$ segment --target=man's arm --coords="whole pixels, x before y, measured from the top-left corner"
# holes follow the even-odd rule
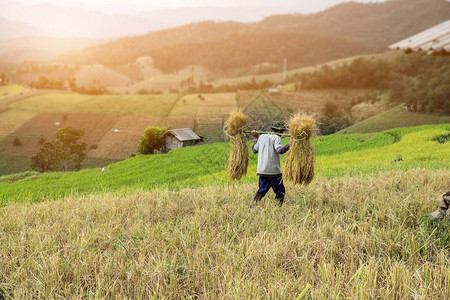
[[[253,138],[254,136],[254,141],[252,146],[252,150],[254,154],[257,154],[259,149],[258,144],[257,144],[259,136],[254,129],[252,132]]]
[[[290,148],[290,143],[289,141],[286,145],[282,146],[280,146],[275,149],[277,153],[282,154],[286,153]]]
[[[274,147],[275,151],[279,154],[283,154],[287,152],[290,148],[290,142],[283,146],[282,143],[281,137],[277,136],[275,139]]]

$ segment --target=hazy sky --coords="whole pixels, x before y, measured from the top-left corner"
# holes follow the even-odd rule
[[[19,2],[25,4],[31,4],[52,3],[60,5],[66,5],[75,6],[87,9],[108,12],[119,12],[126,13],[148,11],[163,8],[192,7],[205,6],[227,7],[240,6],[277,7],[290,8],[294,12],[300,12],[307,13],[319,11],[342,2],[348,2],[348,0],[6,0],[8,1]],[[382,2],[386,0],[357,0],[357,2]]]

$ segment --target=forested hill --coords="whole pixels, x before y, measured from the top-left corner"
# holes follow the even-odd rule
[[[258,24],[259,28],[265,30],[276,28],[314,34],[326,34],[353,40],[375,48],[385,47],[391,44],[450,19],[450,4],[448,0],[392,0],[387,2],[375,3],[367,3],[349,2],[341,4],[316,14],[307,15],[275,16],[269,17]]]
[[[128,38],[121,39],[105,44],[87,49],[75,55],[65,57],[64,61],[80,63],[100,63],[108,65],[120,65],[132,62],[137,58],[144,55],[150,55],[154,58],[156,67],[166,72],[172,72],[193,64],[202,65],[213,70],[228,70],[240,67],[245,67],[264,62],[280,64],[286,56],[291,67],[319,63],[339,58],[366,53],[383,51],[391,44],[444,21],[450,19],[450,3],[445,0],[393,0],[381,3],[345,3],[316,14],[306,15],[297,14],[272,16],[258,23],[247,24],[234,22],[202,22]]]

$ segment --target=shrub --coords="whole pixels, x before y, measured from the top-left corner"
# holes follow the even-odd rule
[[[322,107],[320,120],[319,121],[319,128],[322,135],[332,134],[338,131],[351,125],[349,118],[347,118],[335,103],[329,101]]]
[[[85,152],[87,145],[86,143],[78,143],[84,134],[84,129],[75,129],[69,126],[69,127],[58,129],[56,132],[56,139],[51,141],[45,142],[38,153],[31,158],[31,169],[41,172],[58,171],[70,171],[74,170],[77,171],[81,169],[81,163],[86,156]]]
[[[145,131],[139,143],[137,151],[140,154],[153,154],[159,151],[161,151],[165,149],[163,133],[164,134],[163,128],[158,127],[148,127]]]
[[[137,91],[137,94],[140,95],[145,95],[150,93],[145,89],[141,89]]]
[[[13,146],[22,146],[22,144],[21,140],[17,137],[16,136],[13,140]]]

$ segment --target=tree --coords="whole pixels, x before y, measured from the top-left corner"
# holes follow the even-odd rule
[[[76,84],[76,78],[74,77],[68,80],[68,81],[70,89],[70,90],[75,91],[77,87]]]
[[[339,107],[334,103],[329,101],[321,108],[321,117],[319,123],[320,131],[322,135],[326,135],[334,133],[342,129],[351,125],[351,123],[348,118],[347,118],[339,111]]]
[[[38,153],[31,158],[31,169],[41,172],[58,171],[69,171],[73,170],[77,171],[81,169],[81,163],[86,156],[85,152],[87,145],[86,143],[79,143],[79,140],[84,136],[84,129],[75,129],[69,126],[69,127],[58,129],[56,132],[56,139],[46,142],[44,142]]]
[[[43,76],[40,76],[39,80],[36,82],[35,87],[38,88],[42,89],[47,88],[48,84],[49,86],[49,81],[47,77]]]
[[[147,127],[139,143],[137,150],[139,154],[153,154],[159,151],[163,151],[165,146],[164,141],[164,135],[163,137],[164,132],[162,128],[158,127]]]
[[[13,146],[22,146],[22,144],[21,140],[17,137],[16,136],[13,140]]]

